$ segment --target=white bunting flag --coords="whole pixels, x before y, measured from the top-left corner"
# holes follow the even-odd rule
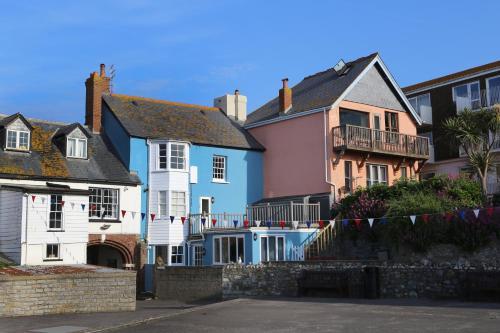
[[[104,206],[101,206],[101,217],[104,217],[106,210]]]
[[[298,227],[299,222],[297,221],[292,221],[292,223],[293,229],[297,229]]]
[[[256,227],[260,227],[261,221],[259,220],[255,220]]]
[[[133,212],[131,212],[132,218],[133,219],[135,219],[136,212],[131,211]]]
[[[411,215],[410,218],[413,224],[415,224],[416,220],[416,215]]]
[[[331,227],[335,227],[336,220],[334,219],[332,220],[329,221],[329,223],[333,226]]]
[[[42,196],[41,199],[43,205],[45,202],[45,197]]]
[[[368,218],[368,221],[370,228],[373,226],[374,218]]]
[[[69,203],[71,204],[72,211],[74,209],[75,203],[73,202]]]
[[[479,209],[474,209],[473,211],[475,215],[476,218],[478,218],[479,214]]]

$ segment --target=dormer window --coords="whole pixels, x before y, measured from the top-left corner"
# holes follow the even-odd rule
[[[87,157],[87,140],[85,139],[76,138],[68,137],[67,140],[67,157],[74,158],[79,158],[86,159]]]
[[[29,149],[29,144],[30,140],[29,139],[30,133],[27,131],[7,130],[7,133],[6,148],[9,149],[28,151]]]

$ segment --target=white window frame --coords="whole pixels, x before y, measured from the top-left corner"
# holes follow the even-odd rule
[[[72,158],[87,159],[87,150],[88,146],[87,143],[87,139],[83,139],[72,137],[67,137],[66,142],[66,156]],[[69,141],[74,139],[75,143],[75,149],[74,154],[70,154],[69,145]],[[79,156],[78,152],[83,152],[83,156]],[[83,149],[82,147],[83,144]]]
[[[193,260],[192,265],[195,266],[203,266],[203,245],[194,245],[193,248]],[[196,256],[198,255],[199,257]]]
[[[64,210],[64,206],[59,202],[60,207],[61,205],[61,211],[60,209],[61,216],[60,227],[58,228],[51,228],[50,224],[51,222],[51,218],[50,216],[52,212],[56,213],[60,211],[52,211],[51,208],[52,205],[51,200],[52,196],[60,196],[63,202],[64,198],[62,194],[51,194],[49,195],[48,196],[48,209],[47,222],[48,220],[47,227],[47,231],[63,231],[64,229],[64,223],[65,217]]]
[[[169,265],[174,266],[184,266],[185,258],[185,248],[184,244],[181,244],[177,245],[170,245],[169,248],[169,254],[168,258],[169,262]],[[182,260],[180,263],[176,263],[172,262],[172,258],[175,254],[176,258],[180,256]],[[173,251],[174,247],[178,250],[180,247],[182,250],[182,254],[177,254],[179,253],[174,254]]]
[[[168,216],[169,204],[168,191],[164,190],[160,191],[158,191],[158,197],[157,195],[158,203],[158,208],[157,215],[158,213],[158,218],[165,218]],[[161,199],[161,194],[164,194],[165,196],[165,200],[163,203]],[[164,206],[164,214],[162,214],[162,206]]]
[[[29,151],[30,149],[30,132],[28,131],[24,131],[7,129],[6,131],[5,144],[6,149],[15,150],[25,151]],[[20,137],[21,133],[24,133],[28,135],[28,140],[27,138],[28,143],[27,148],[21,148],[20,145]],[[9,132],[13,132],[16,133],[16,138],[15,147],[13,147],[9,146],[9,140],[8,142]]]
[[[222,240],[223,238],[227,238],[230,243],[229,238],[236,238],[236,263],[238,262],[239,254],[240,256],[238,249],[238,239],[243,239],[243,251],[242,262],[245,262],[245,236],[241,234],[237,234],[239,235],[218,235],[213,237],[212,242],[212,261],[213,265],[224,265],[231,264],[230,257],[230,248],[229,242],[228,244],[228,262],[226,263],[222,261],[223,255],[222,256],[223,251]],[[220,242],[219,255],[219,257],[220,261],[216,261],[215,251],[216,245],[215,247],[215,242],[218,238]]]
[[[370,178],[366,177],[366,182],[368,187],[377,184],[384,184],[388,185],[389,181],[388,169],[387,165],[377,164],[366,164],[366,169],[370,168]],[[377,177],[378,177],[376,182],[373,181],[375,181],[372,176],[373,176],[371,168],[371,167],[375,166],[377,170]],[[385,172],[386,178],[385,182],[381,181],[382,177],[382,173],[381,170],[385,168]],[[368,173],[368,171],[365,172]]]
[[[170,170],[180,171],[184,171],[187,169],[186,144],[177,142],[170,142],[169,144],[168,157],[168,165]],[[174,158],[172,155],[172,146],[175,146],[173,145],[177,146],[182,147],[183,156],[181,158],[177,156],[175,158],[180,159],[182,159],[183,168],[173,168],[172,165],[172,158]],[[177,163],[179,162],[174,162]]]
[[[103,217],[101,213],[102,208],[99,209],[96,208],[95,212],[96,212],[102,216],[93,215],[90,215],[95,210],[92,210],[92,205],[96,203],[91,202],[91,194],[89,194],[89,218],[91,220],[102,220],[119,221],[120,219],[120,190],[116,188],[98,187],[89,187],[89,191],[93,189],[104,191],[102,190],[108,190],[116,192],[116,216],[111,216],[107,215]],[[103,203],[102,197],[103,199],[102,191],[101,193],[101,199],[100,206],[102,207]]]
[[[260,260],[262,263],[262,241],[265,239],[267,243],[266,248],[267,253],[265,254],[266,260],[264,260],[264,262],[277,261],[286,261],[286,237],[283,235],[280,234],[276,235],[261,235],[259,244]],[[270,260],[269,255],[269,238],[271,237],[275,237],[275,250],[276,260]],[[283,260],[280,260],[278,254],[278,240],[279,238],[283,239]]]
[[[44,256],[43,254],[44,261],[55,261],[62,260],[61,257],[61,243],[47,243],[46,245],[45,243]],[[49,246],[57,246],[57,257],[51,257],[47,256],[47,251]]]
[[[188,150],[189,149],[187,144],[183,142],[158,142],[154,144],[156,152],[155,170],[165,172],[163,171],[168,171],[187,172],[189,163]],[[172,156],[172,145],[178,145],[183,147],[184,156],[183,157],[183,164],[184,164],[182,169],[178,168],[171,168]],[[160,148],[161,144],[166,146],[165,155],[166,160],[166,164],[164,168],[161,167],[160,162]]]
[[[186,217],[188,209],[187,208],[187,192],[185,191],[170,191],[169,196],[170,194],[168,201],[169,199],[169,214],[178,218],[179,218],[182,216]],[[173,203],[174,193],[183,193],[184,195],[184,214],[181,214],[183,215],[177,213],[177,208],[174,213],[174,207],[173,209],[174,204]]]
[[[413,97],[409,98],[408,99],[411,105],[411,101],[414,100],[415,100],[416,107],[417,106],[415,110],[419,116],[423,116],[422,115],[420,111],[420,104],[418,103],[418,99],[424,96],[428,96],[429,102],[431,101],[430,94],[431,93],[425,93],[423,94],[417,95]],[[432,103],[430,106],[432,107]]]
[[[496,79],[500,78],[500,75],[495,76],[486,78],[486,87],[487,93],[486,91],[487,99],[487,104],[488,106],[494,106],[492,105],[491,105],[490,96],[490,80]],[[500,95],[500,90],[499,93]]]
[[[479,100],[480,108],[482,104],[481,97],[481,88],[479,80],[475,81],[459,84],[452,87],[452,98],[453,102],[456,102],[456,96],[455,89],[459,87],[466,86],[467,86],[468,97],[469,101],[469,108],[472,110],[478,110],[476,109],[472,109],[472,102],[473,102],[471,98],[471,85],[476,84],[478,84],[479,90]],[[457,109],[457,112],[462,111]]]
[[[219,155],[213,155],[212,160],[212,181],[218,183],[227,183],[227,156]],[[222,159],[224,163],[224,165],[222,169],[223,178],[216,178],[216,170],[217,168],[217,174],[221,174],[220,173],[221,168],[219,167],[216,168],[215,164],[216,163],[216,159]]]

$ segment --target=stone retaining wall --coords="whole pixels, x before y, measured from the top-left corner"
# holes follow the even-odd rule
[[[136,271],[100,269],[67,274],[4,275],[0,274],[0,316],[20,316],[67,313],[134,311],[136,307]]]
[[[497,290],[500,298],[500,279],[497,286],[492,286],[491,280],[496,277],[489,277],[489,282],[482,278],[485,267],[476,268],[472,267],[411,265],[382,262],[336,261],[316,262],[276,262],[257,265],[229,265],[222,267],[197,267],[167,268],[156,273],[157,278],[156,293],[158,297],[183,300],[206,299],[208,295],[213,299],[228,299],[242,297],[265,296],[300,296],[299,280],[305,270],[337,272],[347,277],[350,297],[363,297],[402,298],[452,298],[457,299],[470,298],[480,290],[470,290],[470,280],[474,281],[476,287]],[[319,290],[317,295],[333,296],[326,290]],[[490,274],[500,273],[500,269],[493,267],[488,270]],[[370,275],[368,269],[375,273]]]

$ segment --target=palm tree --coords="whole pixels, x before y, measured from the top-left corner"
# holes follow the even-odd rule
[[[475,170],[481,181],[481,186],[485,197],[487,193],[487,182],[488,172],[495,162],[492,150],[498,147],[500,140],[500,105],[487,109],[481,109],[478,111],[473,111],[466,109],[455,116],[447,119],[443,123],[443,127],[449,138],[453,141],[461,146],[468,158],[470,164]]]

